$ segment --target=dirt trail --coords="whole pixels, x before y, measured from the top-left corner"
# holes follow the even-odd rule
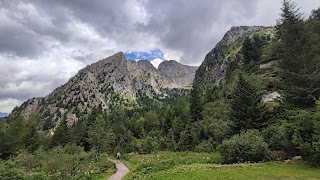
[[[114,163],[115,163],[117,170],[117,172],[110,177],[109,180],[121,180],[129,171],[129,169],[121,162],[117,162],[116,160],[112,160],[110,158],[110,162],[111,161]]]

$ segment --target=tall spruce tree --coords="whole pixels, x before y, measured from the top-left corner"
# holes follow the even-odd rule
[[[104,152],[104,151],[108,152],[112,152],[112,150],[114,150],[116,143],[116,138],[110,126],[111,125],[108,125],[105,119],[101,115],[97,117],[95,121],[89,128],[88,133],[88,137],[87,139],[88,141],[92,146],[95,149],[99,152]]]
[[[0,152],[1,157],[8,157],[15,154],[20,150],[24,148],[24,142],[26,133],[26,129],[24,121],[25,121],[23,117],[19,115],[14,115],[8,118],[8,125],[9,127],[3,132],[3,136],[5,137],[0,138],[4,141],[0,143]]]
[[[54,133],[53,137],[52,135],[51,144],[53,146],[63,146],[67,144],[71,139],[70,138],[69,127],[68,129],[67,123],[65,118],[63,118],[60,123],[60,125],[59,125]]]
[[[267,110],[264,104],[261,103],[261,95],[256,88],[251,85],[243,76],[244,75],[240,74],[235,88],[234,89],[232,94],[232,98],[230,102],[231,104],[231,113],[233,124],[233,130],[234,134],[238,133],[244,130],[251,129],[261,129],[265,127],[267,122]]]
[[[281,70],[280,76],[281,80],[280,88],[282,89],[284,101],[292,106],[306,108],[315,106],[315,100],[320,96],[319,83],[319,74],[318,70],[319,64],[319,52],[317,46],[318,42],[313,41],[319,37],[319,32],[314,31],[316,27],[309,28],[307,23],[303,21],[301,17],[302,15],[299,11],[299,9],[295,3],[288,0],[284,0],[283,5],[282,12],[278,27],[278,34],[281,49],[278,53],[281,58],[279,63]]]
[[[24,140],[25,146],[26,149],[30,152],[34,152],[39,147],[41,142],[40,135],[38,131],[39,131],[39,123],[41,120],[40,116],[37,114],[35,114],[30,117],[29,118],[28,122],[26,125],[26,132]]]
[[[254,35],[252,39],[251,40],[248,36],[245,40],[242,47],[241,52],[243,55],[244,70],[247,72],[252,72],[255,70],[255,66],[260,59],[262,54],[262,50],[263,46],[267,43],[259,37],[259,35]]]
[[[198,84],[194,84],[192,90],[191,89],[190,106],[190,113],[192,122],[195,122],[203,119],[202,113],[203,109],[202,94],[202,92],[199,85]]]
[[[242,47],[241,51],[243,55],[243,62],[244,64],[248,64],[253,61],[253,59],[254,45],[251,41],[249,37],[246,37]]]

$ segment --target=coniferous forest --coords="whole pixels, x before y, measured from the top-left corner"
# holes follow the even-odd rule
[[[94,170],[91,174],[96,174],[113,165],[107,159],[105,154],[116,154],[114,152],[147,154],[160,151],[212,153],[219,153],[226,164],[283,160],[299,155],[309,166],[320,166],[320,160],[320,8],[313,10],[310,17],[306,18],[299,10],[298,5],[288,0],[284,0],[281,14],[276,25],[273,29],[271,35],[257,34],[243,39],[238,58],[229,65],[225,80],[207,86],[195,81],[189,95],[165,102],[161,102],[147,98],[141,99],[141,103],[146,105],[129,108],[118,106],[111,112],[107,112],[98,107],[94,108],[90,113],[83,115],[77,123],[71,126],[64,119],[54,131],[52,137],[48,132],[43,130],[45,125],[37,113],[28,119],[16,114],[0,121],[0,152],[1,157],[0,166],[0,179],[18,179],[19,177],[44,178],[46,173],[58,178],[71,178],[78,179],[89,177],[87,166]],[[276,100],[263,102],[264,95],[275,91],[280,94]],[[259,68],[265,62],[273,65],[267,68]]]

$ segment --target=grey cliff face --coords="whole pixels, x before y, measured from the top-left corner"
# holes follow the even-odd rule
[[[233,27],[225,34],[223,38],[206,56],[203,62],[200,66],[196,73],[194,82],[201,86],[206,87],[210,84],[214,83],[218,83],[225,78],[228,67],[231,62],[236,60],[240,58],[239,53],[238,53],[241,49],[242,44],[245,38],[248,37],[265,29],[268,27],[254,26],[240,26],[238,27]]]
[[[12,114],[19,113],[28,118],[32,113],[37,112],[41,115],[48,125],[45,129],[51,129],[57,126],[60,122],[62,118],[66,118],[69,125],[76,123],[81,116],[90,112],[92,108],[97,107],[107,111],[120,105],[130,107],[137,106],[137,99],[143,94],[152,99],[156,96],[161,96],[166,97],[166,92],[162,89],[183,88],[191,83],[193,80],[189,73],[195,72],[195,68],[182,65],[176,62],[171,66],[166,64],[166,68],[170,70],[167,75],[154,67],[149,61],[127,61],[124,54],[121,52],[114,55],[87,66],[81,70],[65,84],[57,88],[50,94],[43,98],[34,98],[27,101],[18,108],[14,109]]]
[[[173,60],[169,60],[171,61],[165,61],[160,64],[158,68],[161,72],[171,79],[171,81],[178,85],[178,86],[187,87],[191,87],[193,82],[194,76],[195,78],[195,73],[198,68],[199,67],[189,66],[183,65]]]

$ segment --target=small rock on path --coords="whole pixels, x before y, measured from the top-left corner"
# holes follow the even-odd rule
[[[122,162],[118,162],[115,160],[110,160],[114,163],[115,163],[117,170],[117,172],[110,177],[109,180],[121,180],[129,171],[129,170]]]

